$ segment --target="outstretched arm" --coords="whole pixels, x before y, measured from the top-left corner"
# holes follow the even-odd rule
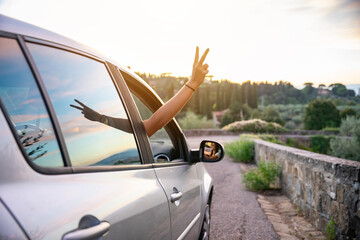
[[[115,118],[101,114],[90,108],[78,100],[74,99],[80,106],[81,107],[71,104],[70,105],[70,106],[77,109],[81,111],[82,114],[84,114],[84,117],[88,119],[88,120],[95,121],[102,123],[120,130],[124,131],[128,133],[133,133],[128,119],[116,118]]]
[[[148,119],[143,121],[147,134],[150,137],[157,131],[163,127],[169,122],[170,122],[175,115],[180,111],[189,100],[197,88],[201,85],[204,80],[206,75],[209,71],[208,70],[208,64],[203,64],[206,57],[210,49],[206,49],[199,62],[199,49],[197,46],[196,53],[192,73],[191,79],[181,88],[177,94],[162,106]]]
[[[196,52],[191,79],[183,86],[177,94],[162,106],[148,119],[143,121],[147,134],[150,137],[156,132],[167,124],[183,107],[189,100],[195,91],[203,82],[208,71],[208,64],[203,64],[204,61],[210,49],[206,49],[206,50],[199,61],[199,49],[197,46]],[[132,129],[128,120],[128,119],[115,118],[108,116],[100,114],[94,110],[88,107],[84,104],[78,100],[74,99],[81,107],[70,104],[70,106],[79,110],[84,114],[84,117],[92,121],[96,121],[110,126],[129,133],[132,133]]]

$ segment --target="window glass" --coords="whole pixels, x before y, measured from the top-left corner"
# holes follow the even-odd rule
[[[63,133],[72,165],[77,166],[117,165],[132,164],[140,164],[140,160],[135,140],[126,114],[117,92],[104,64],[86,57],[80,55],[50,47],[34,44],[28,44],[31,53],[38,68],[49,94]],[[110,126],[110,121],[105,121],[101,115],[104,115],[123,120],[130,127],[130,133],[118,129]],[[70,104],[83,108],[80,104],[74,101],[75,98],[96,112],[96,118],[90,117],[87,114],[83,115],[80,110],[70,106]],[[99,115],[101,120],[97,119]]]
[[[64,166],[58,144],[56,140],[51,122],[47,111],[31,71],[16,40],[5,38],[0,38],[0,97],[10,116],[11,121],[17,132],[17,137],[23,146],[31,161],[39,166],[48,167],[59,167]]]
[[[154,156],[154,161],[157,163],[167,163],[179,158],[179,155],[171,140],[171,139],[165,129],[166,128],[162,128],[150,137],[150,142],[151,146]],[[153,113],[151,111],[137,96],[133,94],[133,98],[141,116],[142,120],[145,120],[151,117]]]

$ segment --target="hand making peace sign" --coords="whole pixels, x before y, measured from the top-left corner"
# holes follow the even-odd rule
[[[188,85],[194,89],[201,85],[204,80],[206,75],[209,71],[208,69],[209,65],[207,64],[203,64],[206,57],[209,51],[209,48],[207,48],[199,61],[199,49],[200,48],[196,47],[196,53],[194,62],[193,67],[191,79],[189,81]]]

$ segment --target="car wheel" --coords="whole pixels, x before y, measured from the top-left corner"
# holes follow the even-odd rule
[[[209,204],[207,204],[205,210],[204,218],[203,221],[202,228],[199,240],[207,240],[209,239],[210,229],[210,208]]]

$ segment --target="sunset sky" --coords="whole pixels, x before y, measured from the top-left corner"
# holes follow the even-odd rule
[[[176,76],[190,76],[196,45],[202,51],[209,46],[210,50],[206,61],[210,66],[210,74],[216,79],[228,79],[235,82],[241,82],[246,80],[275,82],[281,80],[288,81],[297,86],[301,86],[304,82],[323,83],[327,85],[336,82],[347,84],[360,84],[360,0],[261,0],[226,0],[220,1],[206,0],[202,1],[136,0],[123,1],[111,0],[96,1],[84,0],[0,0],[0,13],[54,31],[97,49],[112,59],[136,71],[159,74],[169,72]]]

